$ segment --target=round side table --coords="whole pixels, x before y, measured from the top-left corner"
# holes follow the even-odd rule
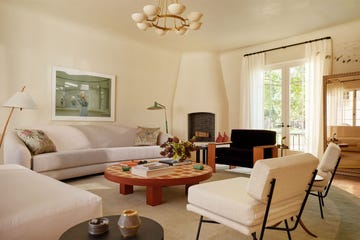
[[[109,219],[109,231],[103,234],[99,235],[92,235],[88,233],[88,221],[83,222],[72,227],[62,234],[59,240],[75,240],[73,239],[80,240],[119,240],[123,239],[130,240],[164,240],[164,232],[162,226],[158,223],[152,219],[140,216],[141,222],[140,228],[139,228],[136,236],[124,238],[121,234],[117,223],[119,219],[120,215],[114,215],[105,217]]]

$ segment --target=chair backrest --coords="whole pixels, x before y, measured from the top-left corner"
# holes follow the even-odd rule
[[[269,130],[253,129],[233,129],[231,133],[231,147],[242,148],[251,148],[255,146],[268,145],[274,145],[276,142],[276,132],[274,131]]]
[[[278,201],[290,199],[296,197],[303,198],[306,190],[312,178],[312,174],[315,170],[318,164],[318,159],[310,153],[302,153],[283,157],[257,161],[255,164],[247,186],[247,191],[249,195],[258,200],[265,203],[267,202],[270,188],[270,183],[272,179],[276,178],[276,185],[273,196],[272,201],[274,203]]]
[[[330,142],[327,147],[321,160],[319,163],[318,168],[318,170],[326,173],[327,172],[331,172],[332,175],[333,173],[335,168],[338,160],[341,154],[341,150],[339,146],[336,144],[332,142]]]

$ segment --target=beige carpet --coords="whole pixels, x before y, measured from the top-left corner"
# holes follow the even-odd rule
[[[119,195],[119,185],[106,180],[102,175],[98,175],[65,181],[77,187],[90,191],[102,197],[103,201],[103,211],[104,215],[114,215],[119,214],[125,209],[135,209],[139,211],[140,215],[151,218],[159,222],[163,226],[166,240],[189,239],[195,239],[199,216],[186,210],[186,197],[184,191],[184,186],[165,187],[163,190],[163,204],[154,207],[146,205],[145,198],[145,187],[135,186],[134,193],[129,195]],[[356,240],[360,239],[360,199],[338,188],[333,187],[325,201],[325,210],[324,208],[325,220],[321,219],[318,206],[317,198],[310,197],[304,212],[302,219],[306,226],[313,232],[318,235],[318,240]],[[224,240],[241,239],[252,239],[251,237],[243,235],[235,230],[229,228],[218,224],[204,224],[201,232],[200,239],[220,239]],[[209,181],[241,176],[247,176],[240,173],[221,170],[216,172]],[[288,239],[286,233],[277,231],[267,230],[265,233],[265,239],[276,240]],[[298,240],[315,239],[305,233],[303,229],[299,226],[292,234],[293,239]]]

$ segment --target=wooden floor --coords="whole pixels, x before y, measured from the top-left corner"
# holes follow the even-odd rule
[[[360,198],[360,177],[353,176],[349,176],[336,174],[334,179],[333,182],[334,186],[336,186],[356,196]]]

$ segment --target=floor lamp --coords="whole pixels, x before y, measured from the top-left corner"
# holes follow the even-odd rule
[[[0,147],[1,147],[7,128],[11,117],[15,108],[19,108],[20,110],[25,109],[32,109],[37,107],[30,94],[24,92],[25,88],[25,86],[24,86],[21,91],[16,93],[1,106],[11,108],[10,112],[3,129],[0,141]]]
[[[165,121],[166,133],[168,133],[168,124],[167,119],[166,106],[159,103],[155,101],[153,106],[148,107],[147,109],[150,110],[161,110],[163,109],[165,113]]]

